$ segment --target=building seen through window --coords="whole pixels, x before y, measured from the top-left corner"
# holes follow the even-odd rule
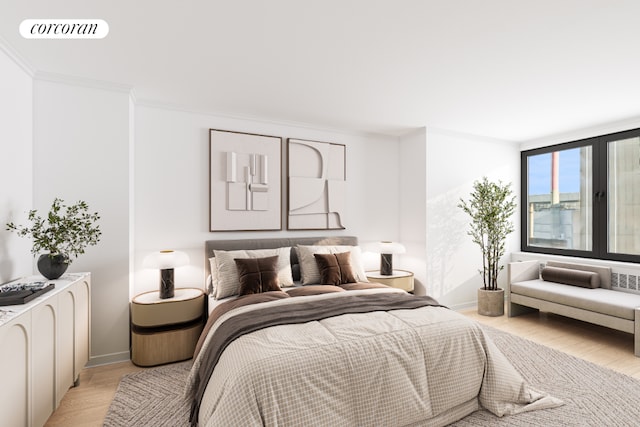
[[[523,250],[528,251],[583,256],[640,262],[640,129],[631,131],[522,152],[522,194],[526,202],[522,204]]]
[[[529,157],[528,226],[528,244],[534,246],[591,251],[592,243],[591,229],[592,229],[590,210],[592,203],[591,198],[592,185],[591,166],[591,146],[541,154]]]

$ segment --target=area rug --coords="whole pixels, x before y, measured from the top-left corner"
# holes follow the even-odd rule
[[[514,366],[533,387],[546,392],[563,400],[566,405],[553,409],[535,411],[502,418],[498,418],[484,410],[480,410],[452,425],[458,427],[481,426],[546,426],[638,426],[640,422],[640,381],[630,377],[496,329],[483,326],[496,344],[511,361]],[[184,399],[182,393],[191,362],[184,362],[131,373],[123,376],[104,421],[104,427],[164,426],[179,427],[188,426],[189,402]]]

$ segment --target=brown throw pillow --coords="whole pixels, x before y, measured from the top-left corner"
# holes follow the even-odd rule
[[[356,279],[351,267],[350,260],[350,252],[344,252],[346,253],[324,254],[314,254],[320,275],[321,280],[320,283],[324,285],[332,285],[337,286],[342,284],[356,282]]]
[[[277,262],[278,264],[278,255],[262,258],[237,258],[235,259],[240,285],[239,295],[243,295],[254,294],[271,291],[277,291],[281,290],[279,286]]]

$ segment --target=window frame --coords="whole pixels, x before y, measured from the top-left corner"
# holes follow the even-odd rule
[[[609,252],[608,245],[608,143],[640,136],[640,128],[639,128],[552,145],[521,151],[521,251],[524,252],[598,259],[627,262],[640,263],[640,255],[613,253]],[[533,246],[528,245],[529,216],[528,189],[528,157],[532,156],[570,149],[583,147],[592,146],[592,201],[592,246],[590,251],[585,250],[567,249]]]

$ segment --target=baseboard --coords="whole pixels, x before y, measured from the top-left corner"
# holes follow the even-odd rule
[[[130,360],[130,351],[124,351],[126,352],[114,353],[97,356],[92,356],[88,362],[85,367],[88,368],[104,365],[123,362]]]
[[[470,302],[446,306],[455,311],[459,311],[477,307],[477,301],[473,301],[471,302]]]

